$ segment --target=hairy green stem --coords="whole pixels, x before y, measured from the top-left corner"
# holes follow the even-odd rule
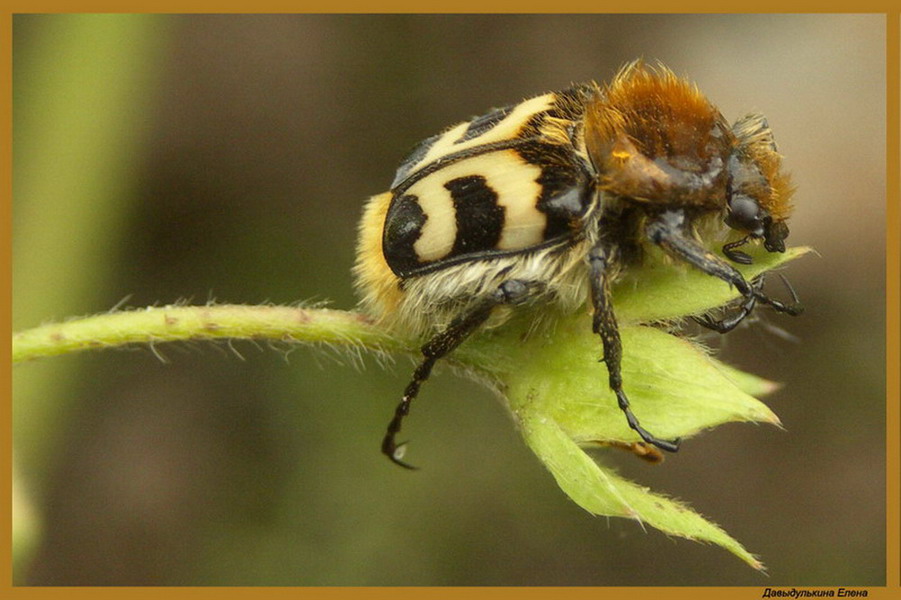
[[[391,334],[360,313],[337,310],[295,307],[230,305],[182,306],[175,305],[114,312],[45,325],[17,333],[13,337],[13,361],[18,362],[93,349],[120,347],[132,344],[152,345],[163,342],[230,339],[263,340],[360,346],[373,350],[393,352],[409,352],[414,343]]]

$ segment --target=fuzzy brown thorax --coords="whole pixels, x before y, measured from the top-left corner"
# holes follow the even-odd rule
[[[650,68],[637,61],[624,68],[609,85],[600,90],[586,109],[585,139],[589,154],[600,175],[600,188],[610,195],[653,204],[711,207],[725,206],[725,167],[734,139],[723,117],[692,83],[677,77],[665,67]]]

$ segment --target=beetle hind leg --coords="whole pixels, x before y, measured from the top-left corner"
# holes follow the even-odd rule
[[[520,304],[539,292],[543,288],[539,284],[515,279],[504,282],[490,295],[470,308],[451,322],[445,330],[432,337],[421,349],[424,358],[414,371],[412,378],[405,390],[403,398],[397,406],[393,417],[389,424],[381,446],[382,453],[399,466],[409,469],[417,468],[402,460],[406,443],[396,443],[396,436],[401,430],[403,419],[409,414],[412,402],[418,395],[421,386],[429,377],[436,362],[454,350],[487,320],[495,307],[506,304],[511,305]]]

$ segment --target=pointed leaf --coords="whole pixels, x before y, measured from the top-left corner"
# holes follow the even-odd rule
[[[688,437],[702,430],[730,421],[760,421],[778,424],[778,418],[770,409],[736,385],[734,371],[727,372],[694,343],[657,329],[644,326],[621,327],[624,355],[622,363],[624,386],[635,413],[647,429],[664,438]],[[608,441],[631,442],[641,439],[629,427],[609,386],[606,366],[598,362],[601,352],[597,336],[591,333],[590,319],[586,316],[559,320],[551,334],[533,336],[508,349],[514,369],[498,375],[505,386],[507,400],[514,411],[526,404],[555,420],[576,441]]]
[[[633,518],[667,533],[698,541],[717,544],[733,553],[755,569],[762,570],[763,566],[759,560],[719,527],[677,501],[652,493],[647,489],[620,477],[611,471],[600,466],[577,445],[558,424],[529,405],[520,409],[517,413],[526,442],[550,471],[563,491],[578,504],[593,514]]]

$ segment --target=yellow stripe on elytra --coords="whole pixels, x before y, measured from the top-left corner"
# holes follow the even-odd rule
[[[454,176],[445,175],[447,169],[443,169],[416,182],[406,193],[414,195],[418,198],[418,203],[426,218],[419,237],[414,244],[414,251],[421,262],[432,262],[447,256],[453,247],[457,231],[454,203],[450,192],[442,185]],[[447,168],[451,169],[459,164]]]
[[[542,192],[542,186],[538,182],[541,172],[540,167],[524,161],[515,152],[507,150],[500,153],[509,161],[518,161],[517,167],[498,171],[494,177],[488,179],[488,183],[498,194],[497,204],[505,208],[505,219],[500,240],[497,245],[498,250],[515,250],[537,245],[542,242],[547,223],[547,215],[537,209],[537,202]]]
[[[514,139],[518,136],[524,125],[536,114],[551,108],[556,97],[554,93],[549,93],[526,100],[517,105],[507,116],[496,125],[481,135],[462,142],[456,143],[468,128],[470,121],[458,124],[444,133],[429,149],[425,156],[409,170],[408,176],[428,164],[446,155],[482,145]]]
[[[547,220],[546,215],[537,209],[536,204],[543,188],[537,181],[541,174],[541,168],[525,161],[514,150],[502,150],[488,153],[452,164],[429,175],[418,181],[405,192],[416,196],[423,212],[427,217],[418,240],[414,243],[414,249],[420,261],[427,263],[442,259],[451,253],[457,235],[456,212],[451,194],[444,184],[459,177],[480,176],[485,178],[487,186],[497,194],[497,204],[505,209],[504,225],[496,250],[516,250],[536,245],[542,242]]]

